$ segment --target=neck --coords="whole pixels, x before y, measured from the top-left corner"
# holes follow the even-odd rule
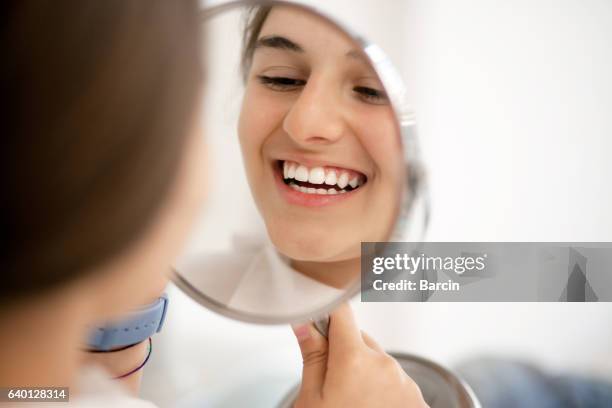
[[[41,386],[73,386],[81,355],[79,347],[83,338],[88,315],[86,307],[79,297],[73,296],[66,290],[61,293],[54,293],[18,301],[0,312],[0,325],[2,332],[0,339],[0,385],[5,386]]]
[[[341,261],[331,262],[291,261],[292,267],[299,272],[317,281],[333,287],[339,289],[345,288],[355,281],[355,279],[359,279],[360,273],[360,257],[350,259]]]

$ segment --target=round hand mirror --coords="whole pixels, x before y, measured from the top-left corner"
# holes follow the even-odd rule
[[[416,143],[413,118],[406,106],[404,84],[381,49],[305,6],[281,2],[254,2],[232,1],[202,11],[203,33],[207,40],[205,60],[206,89],[202,105],[210,161],[207,205],[186,251],[175,267],[173,280],[178,287],[207,308],[236,319],[258,323],[294,323],[325,316],[328,311],[357,294],[360,287],[360,242],[402,240],[408,226],[423,223],[411,216],[415,201],[420,198],[423,176]]]
[[[334,308],[360,291],[360,254],[362,242],[419,240],[428,220],[423,167],[419,155],[413,115],[407,107],[405,85],[382,50],[331,19],[303,5],[276,1],[228,1],[202,10],[203,33],[207,44],[204,64],[206,81],[202,115],[210,160],[207,203],[186,251],[175,266],[172,277],[175,284],[191,298],[210,309],[228,317],[254,323],[283,324],[322,319]],[[477,407],[477,403],[464,396],[470,394],[453,375],[439,375],[438,366],[406,355],[396,356],[406,371],[428,394],[428,402],[437,407],[455,400],[457,407]],[[324,322],[317,327],[323,332],[327,331]],[[291,405],[292,395],[285,399]]]

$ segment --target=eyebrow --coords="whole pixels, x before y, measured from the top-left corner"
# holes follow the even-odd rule
[[[361,52],[355,49],[352,49],[345,54],[347,57],[365,62],[366,64],[370,65],[370,62],[363,52]]]
[[[303,53],[304,49],[297,43],[285,37],[278,35],[270,35],[259,38],[256,42],[254,47],[255,49],[262,48],[269,48],[293,51],[299,53]],[[370,62],[364,54],[357,50],[353,49],[348,51],[345,55],[352,59],[360,60],[370,66]]]
[[[255,44],[255,49],[261,48],[265,47],[270,48],[286,50],[302,53],[305,51],[301,46],[285,37],[277,35],[271,35],[269,36],[265,36],[258,39]]]

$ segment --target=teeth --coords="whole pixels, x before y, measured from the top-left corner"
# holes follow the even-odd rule
[[[325,184],[330,185],[335,185],[337,181],[336,172],[337,171],[331,170],[330,170],[325,178]]]
[[[288,178],[292,178],[291,179],[295,178],[296,171],[296,167],[298,167],[294,164],[292,163],[288,165],[288,170],[287,175],[288,173]],[[286,166],[286,161],[285,164]]]
[[[346,193],[346,190],[343,189],[338,192],[340,193],[343,194],[341,193]]]
[[[313,184],[323,184],[323,183],[326,179],[325,172],[323,168],[321,167],[315,167],[310,170],[308,181]]]
[[[363,176],[352,172],[329,168],[327,169],[321,166],[310,168],[294,162],[283,161],[283,178],[303,182],[320,185],[336,186],[343,190],[348,186],[354,189],[364,184],[365,180]],[[329,193],[330,189],[317,188],[312,189],[318,194],[337,194],[339,190],[331,189],[335,192]],[[297,185],[293,188],[297,190],[301,187]],[[310,190],[306,187],[304,193]]]
[[[303,165],[299,165],[296,170],[295,173],[295,179],[299,181],[306,182],[308,181],[309,177],[309,173],[308,169],[304,166]]]
[[[349,176],[348,173],[344,172],[343,172],[338,179],[337,184],[341,189],[344,189],[348,184],[348,180]]]
[[[329,189],[319,188],[318,189],[299,186],[292,182],[290,184],[289,182],[289,187],[297,191],[308,194],[331,195],[339,193],[334,189],[332,188]]]

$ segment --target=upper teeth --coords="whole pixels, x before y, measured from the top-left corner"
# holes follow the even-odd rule
[[[298,181],[316,184],[337,185],[340,189],[344,189],[348,185],[355,188],[364,184],[364,177],[352,171],[320,167],[307,168],[306,166],[293,162],[283,161],[283,175],[285,179],[294,179]]]

